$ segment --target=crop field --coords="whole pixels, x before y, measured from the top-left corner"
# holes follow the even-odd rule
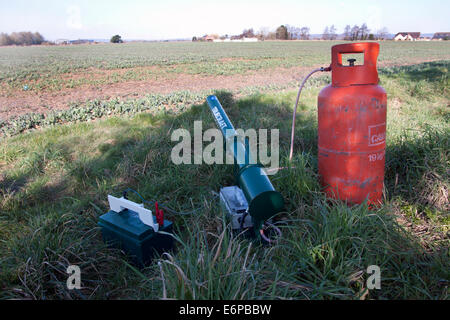
[[[366,205],[349,207],[342,202],[326,200],[318,182],[317,165],[317,94],[330,80],[329,74],[313,76],[303,91],[297,117],[294,160],[288,163],[291,117],[299,82],[311,69],[330,64],[331,41],[267,41],[256,43],[139,43],[68,46],[0,47],[0,298],[41,299],[448,299],[450,275],[450,208],[448,198],[450,169],[450,95],[449,88],[450,42],[381,43],[379,65],[380,83],[388,93],[388,113],[384,205],[370,211]],[[203,120],[203,130],[216,127],[204,98],[212,92],[218,97],[236,128],[280,129],[280,166],[288,168],[271,177],[273,185],[285,198],[286,210],[278,217],[282,236],[274,246],[264,246],[232,233],[222,216],[217,197],[220,187],[234,184],[232,165],[176,165],[171,162],[171,132],[179,127],[193,131],[193,121]],[[175,225],[176,249],[157,258],[154,263],[143,269],[135,268],[123,252],[104,246],[97,223],[98,217],[108,210],[107,194],[119,196],[130,187],[147,200],[156,200],[177,211],[197,210],[189,215],[165,214]],[[67,265],[79,265],[82,273],[82,290],[67,290]],[[381,290],[368,290],[366,269],[369,265],[379,265],[381,272]],[[139,202],[139,196],[130,193],[130,199]]]

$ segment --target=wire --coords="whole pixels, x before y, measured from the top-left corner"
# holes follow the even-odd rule
[[[264,228],[259,231],[260,233],[261,238],[267,242],[267,243],[272,244],[276,241],[274,240],[272,240],[267,237],[264,233],[264,229],[267,229],[267,227],[270,227],[274,229],[278,236],[278,238],[280,238],[282,237],[282,233],[280,229],[273,224],[266,222],[265,223],[265,228]]]
[[[159,202],[158,201],[159,206],[166,210],[168,212],[175,215],[190,215],[195,213],[202,209],[203,209],[203,207],[197,208],[191,211],[183,212],[179,212],[174,210]],[[156,201],[145,200],[144,202],[150,204],[154,205]]]
[[[306,82],[309,78],[311,76],[315,73],[318,72],[330,71],[332,69],[329,67],[326,68],[322,67],[312,71],[306,76],[302,82],[297,95],[295,106],[293,113],[292,121],[291,138],[289,161],[291,162],[293,155],[294,140],[295,132],[295,126],[296,114],[299,101],[300,95],[304,86]]]
[[[202,209],[204,208],[202,207],[198,208],[191,211],[183,212],[179,212],[172,209],[163,204],[158,202],[158,205],[164,209],[168,212],[175,215],[190,215],[195,213]],[[130,191],[134,193],[139,196],[140,199],[145,203],[149,204],[154,205],[156,201],[146,200],[135,190],[131,188],[127,188],[123,193],[124,193],[124,197],[126,198],[126,193]]]
[[[243,229],[245,221],[246,218],[249,213],[247,209],[242,215],[241,218],[240,225],[240,229],[242,233]]]
[[[134,193],[139,196],[142,200],[144,202],[146,201],[137,191],[131,188],[127,188],[123,193],[124,198],[126,198],[127,193],[130,191]]]

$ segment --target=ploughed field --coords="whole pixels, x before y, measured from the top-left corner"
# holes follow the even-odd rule
[[[330,47],[340,42],[318,41],[267,41],[255,43],[194,43],[188,42],[166,43],[143,43],[58,46],[10,47],[0,48],[0,119],[5,120],[11,117],[28,113],[47,113],[53,110],[67,109],[74,104],[96,99],[109,100],[118,97],[125,99],[132,97],[142,97],[148,94],[167,94],[180,91],[198,92],[213,89],[239,90],[244,88],[258,86],[291,85],[313,67],[325,66],[330,63]],[[446,42],[428,42],[402,43],[390,41],[381,43],[380,66],[407,65],[430,61],[450,59],[450,44]]]
[[[171,131],[183,127],[193,132],[193,121],[203,120],[203,130],[216,126],[205,101],[207,94],[216,93],[236,128],[280,129],[280,167],[287,166],[292,111],[300,79],[313,68],[329,64],[332,45],[340,42],[318,41],[266,42],[255,43],[143,43],[40,47],[0,47],[0,298],[51,299],[129,298],[156,299],[166,298],[191,299],[448,299],[449,271],[449,239],[450,95],[449,90],[450,42],[381,43],[379,78],[388,95],[387,145],[384,204],[371,211],[364,205],[349,207],[342,203],[326,200],[318,183],[317,168],[317,94],[330,80],[329,74],[314,75],[302,93],[297,117],[294,156],[290,169],[282,170],[270,179],[285,199],[287,211],[280,215],[279,225],[283,235],[276,245],[264,247],[233,234],[223,220],[215,193],[220,187],[234,184],[232,165],[174,165],[169,155],[176,142],[171,141]],[[136,190],[147,200],[157,200],[177,211],[196,210],[194,214],[179,216],[166,211],[166,217],[175,223],[176,250],[162,256],[145,269],[139,270],[130,265],[123,252],[105,247],[96,224],[100,215],[108,210],[107,194],[120,196],[127,187]],[[68,290],[66,267],[71,264],[81,266],[82,290]],[[367,267],[379,265],[381,273],[381,290],[369,290]],[[138,196],[130,193],[130,200],[140,201]]]

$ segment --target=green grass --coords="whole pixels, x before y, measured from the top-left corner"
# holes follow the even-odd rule
[[[233,184],[233,167],[214,165],[172,165],[169,154],[174,144],[170,139],[170,131],[182,127],[193,131],[193,120],[203,120],[203,130],[215,126],[209,110],[203,103],[181,101],[178,110],[167,112],[162,109],[147,113],[121,114],[94,121],[52,126],[2,139],[0,147],[0,289],[0,298],[77,299],[131,298],[146,299],[174,298],[181,299],[423,299],[448,299],[449,259],[449,123],[448,61],[384,70],[381,75],[381,83],[388,93],[388,124],[385,202],[378,210],[370,210],[364,205],[349,208],[342,203],[326,200],[321,192],[317,177],[317,129],[316,100],[323,81],[313,82],[303,93],[299,109],[293,169],[281,171],[270,179],[285,198],[287,211],[279,216],[283,237],[276,246],[265,247],[232,234],[220,211],[217,199],[211,191],[217,192],[220,187]],[[104,247],[96,222],[99,216],[107,210],[107,194],[119,195],[129,186],[148,199],[156,199],[178,210],[202,209],[193,216],[166,215],[175,223],[176,250],[164,255],[152,265],[142,270],[133,269],[124,253]],[[279,128],[283,166],[288,155],[291,113],[296,94],[295,89],[261,94],[255,88],[237,98],[230,92],[216,93],[236,128]],[[65,286],[67,275],[65,271],[69,264],[78,264],[82,271],[82,290],[68,291]],[[376,264],[381,268],[381,290],[366,291],[367,267]]]

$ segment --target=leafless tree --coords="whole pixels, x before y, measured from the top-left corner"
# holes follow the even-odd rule
[[[351,35],[350,40],[354,41],[359,39],[360,29],[361,28],[357,25],[354,25],[351,30]]]
[[[309,40],[310,36],[310,28],[306,27],[302,27],[300,30],[300,39],[305,40]]]
[[[330,27],[329,32],[329,39],[331,40],[335,40],[337,39],[337,35],[336,30],[337,32],[336,26],[335,28],[334,24]]]
[[[257,33],[257,37],[263,39],[267,39],[270,31],[271,30],[267,27],[261,27]]]
[[[297,27],[288,25],[286,25],[287,30],[288,34],[288,39],[293,40],[302,38],[301,37],[301,29]]]
[[[385,40],[387,37],[389,32],[387,28],[385,27],[382,28],[376,32],[376,35],[375,35],[378,40]]]
[[[249,28],[251,29],[244,29],[241,35],[246,38],[251,38],[255,37],[254,31],[253,28]]]
[[[330,35],[328,26],[326,26],[323,32],[322,37],[323,40],[328,40],[330,39]]]
[[[365,23],[361,26],[360,31],[360,40],[367,40],[369,35],[370,29],[369,30],[366,23]]]
[[[350,25],[346,25],[345,29],[344,30],[344,40],[351,40],[352,36],[352,29]]]
[[[9,35],[5,33],[1,33],[0,36],[0,46],[4,46],[11,45],[13,44],[12,40],[9,36]]]
[[[2,33],[0,36],[0,45],[28,45],[41,44],[45,41],[43,37],[40,33],[36,32],[35,33],[27,32],[14,32],[9,35]]]

